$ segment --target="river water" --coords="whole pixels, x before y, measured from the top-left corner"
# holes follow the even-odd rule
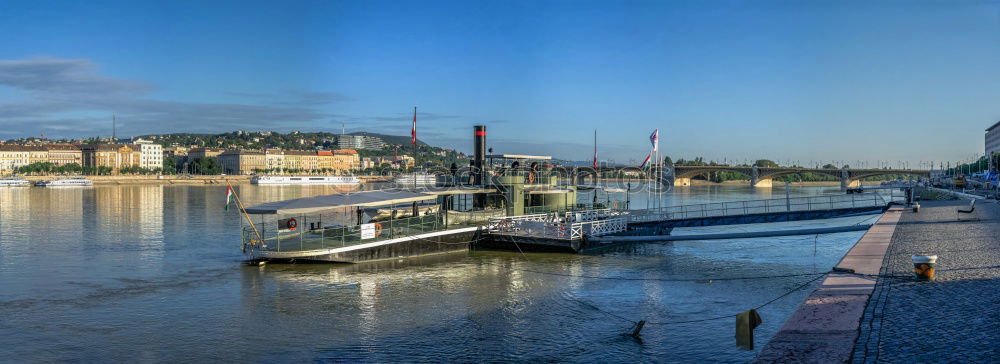
[[[863,232],[775,238],[637,244],[592,254],[520,253],[479,251],[356,265],[308,264],[272,264],[262,267],[242,266],[239,245],[240,216],[236,210],[224,211],[225,186],[122,185],[85,188],[0,188],[0,343],[5,361],[78,361],[153,362],[181,360],[423,362],[457,361],[680,362],[742,362],[756,353],[735,348],[733,317],[688,324],[682,322],[735,314],[771,300],[813,278],[809,276],[722,281],[718,278],[803,274],[826,271],[859,239]],[[666,195],[665,204],[784,197],[784,188],[758,189],[745,186],[698,186],[675,189]],[[807,287],[760,309],[764,323],[756,331],[759,350],[812,288]],[[240,186],[241,196],[249,204],[336,192],[332,187],[310,186],[264,187]],[[781,227],[856,224],[873,216],[785,224]],[[837,187],[792,187],[792,196],[837,193]],[[641,333],[641,342],[625,335],[637,319],[650,322]],[[713,231],[772,228],[773,226],[704,227]],[[643,194],[634,194],[632,207],[646,207]]]

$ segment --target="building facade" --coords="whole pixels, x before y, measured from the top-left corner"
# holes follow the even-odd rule
[[[47,163],[49,160],[49,155],[47,147],[43,146],[26,146],[24,147],[29,153],[29,164],[36,163]]]
[[[105,167],[111,168],[114,173],[122,168],[129,167],[136,167],[140,165],[140,152],[130,145],[124,144],[91,144],[81,146],[82,157],[81,157],[84,167],[96,168]]]
[[[370,150],[380,150],[384,148],[385,144],[381,138],[374,137],[363,135],[340,135],[338,138],[338,147],[341,149]]]
[[[221,148],[193,148],[188,151],[188,156],[191,160],[199,158],[210,158],[217,157],[226,151]]]
[[[331,169],[340,172],[344,172],[361,169],[361,166],[359,153],[355,150],[351,149],[340,149],[332,151],[332,158]]]
[[[315,151],[284,151],[285,157],[294,156],[292,159],[298,162],[298,164],[292,168],[294,168],[304,172],[314,172],[319,171],[319,154]]]
[[[286,167],[285,166],[285,158],[284,154],[282,150],[273,149],[269,149],[265,151],[265,168],[272,173],[282,173]]]
[[[219,154],[217,157],[223,169],[223,173],[235,175],[249,175],[254,174],[265,169],[267,165],[265,153],[256,151],[250,151],[232,150]]]
[[[5,144],[0,144],[0,173],[7,174],[11,173],[15,169],[19,167],[29,165],[30,151],[23,146],[19,145]]]
[[[161,169],[163,166],[163,150],[161,145],[146,141],[137,141],[133,148],[138,150],[140,154],[140,158],[139,167],[147,169]]]
[[[80,146],[71,144],[52,144],[47,145],[48,155],[48,162],[54,165],[59,166],[74,164],[82,166],[82,153]]]
[[[362,169],[375,168],[377,165],[377,160],[370,157],[366,157],[361,160],[359,168]]]
[[[990,156],[994,153],[1000,153],[1000,122],[997,122],[987,129],[985,133],[985,155]]]

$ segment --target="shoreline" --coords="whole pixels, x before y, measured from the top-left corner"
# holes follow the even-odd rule
[[[82,176],[93,181],[95,185],[157,184],[173,185],[222,184],[228,183],[237,184],[245,184],[250,182],[251,176],[239,175],[140,175],[138,176]],[[749,186],[749,180],[732,180],[719,183],[703,180],[691,180],[691,186]],[[840,181],[805,181],[790,183],[791,187],[840,187]],[[32,182],[74,177],[72,176],[48,175],[39,175],[35,176],[16,176]],[[391,182],[393,177],[389,176],[356,176],[362,183]],[[602,182],[624,183],[631,182],[642,182],[637,180],[623,179],[602,179]],[[882,181],[863,181],[862,186],[875,186],[880,185]],[[776,184],[773,188],[781,188],[782,184]]]
[[[783,362],[790,361],[844,363],[850,362],[858,338],[863,315],[876,285],[876,276],[880,274],[883,262],[898,224],[903,214],[908,213],[903,207],[894,207],[887,210],[845,255],[835,267],[845,271],[828,273],[825,278],[785,321],[777,333],[763,348],[752,362],[757,363]]]
[[[730,180],[717,183],[706,180],[691,180],[691,186],[750,186],[750,180]],[[790,183],[790,186],[797,187],[813,186],[830,187],[840,187],[840,181],[803,181]],[[633,179],[625,179],[610,178],[606,179],[601,179],[602,182],[607,182],[624,183],[629,182],[638,183],[644,181]],[[862,186],[879,186],[883,181],[862,181]],[[774,188],[783,187],[783,183],[778,182],[774,182]]]
[[[141,184],[180,185],[206,185],[225,184],[230,183],[235,185],[240,184],[249,184],[251,176],[237,175],[161,175],[143,175],[139,176],[82,176],[94,182],[94,185],[118,185]],[[50,180],[74,177],[72,176],[46,175],[39,175],[37,176],[18,176],[23,179],[33,182],[45,180]],[[390,181],[392,177],[382,176],[356,176],[362,184],[367,183]]]

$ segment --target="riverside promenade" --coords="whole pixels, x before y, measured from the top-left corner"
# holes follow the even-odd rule
[[[1000,207],[993,201],[979,200],[972,214],[958,214],[955,209],[968,207],[969,199],[946,201],[922,201],[920,212],[899,208],[890,209],[840,262],[837,267],[853,269],[856,274],[832,272],[787,320],[780,330],[758,355],[755,362],[829,363],[930,362],[994,362],[1000,355],[997,345],[1000,341]],[[916,281],[910,256],[915,254],[938,255],[936,281]]]
[[[877,284],[877,278],[897,225],[905,210],[899,207],[889,208],[837,265],[843,272],[830,273],[785,322],[779,331],[758,354],[754,363],[790,362],[799,363],[842,363],[850,360],[858,336],[858,328],[869,300]]]
[[[898,223],[877,283],[860,324],[859,335],[852,358],[854,363],[897,362],[993,362],[1000,358],[1000,216],[1000,207],[994,202],[978,200],[974,213],[957,216],[955,208],[968,206],[969,200],[950,201],[922,201],[920,213],[905,212]],[[914,254],[938,254],[935,282],[919,282],[911,278],[913,267],[909,257]]]

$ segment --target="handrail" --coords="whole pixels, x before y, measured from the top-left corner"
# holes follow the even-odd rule
[[[437,231],[444,227],[443,214],[438,213],[376,222],[379,226],[375,238],[362,239],[362,225],[354,225],[315,229],[304,229],[291,233],[281,233],[264,237],[262,243],[245,252],[252,256],[259,255],[263,252],[281,252],[306,251],[338,248],[407,236],[422,233]],[[244,227],[242,238],[244,242],[251,237],[247,232],[248,227]]]
[[[508,220],[500,219],[497,224],[491,226],[490,232],[508,235],[556,239],[580,239],[586,236],[598,236],[627,231],[628,218],[622,217],[608,219],[576,222],[533,220]]]
[[[825,210],[829,209],[886,206],[886,201],[880,194],[874,193],[831,195],[796,197],[785,199],[768,199],[710,203],[674,206],[629,211],[630,222],[642,222],[694,218],[733,216],[762,213]]]

